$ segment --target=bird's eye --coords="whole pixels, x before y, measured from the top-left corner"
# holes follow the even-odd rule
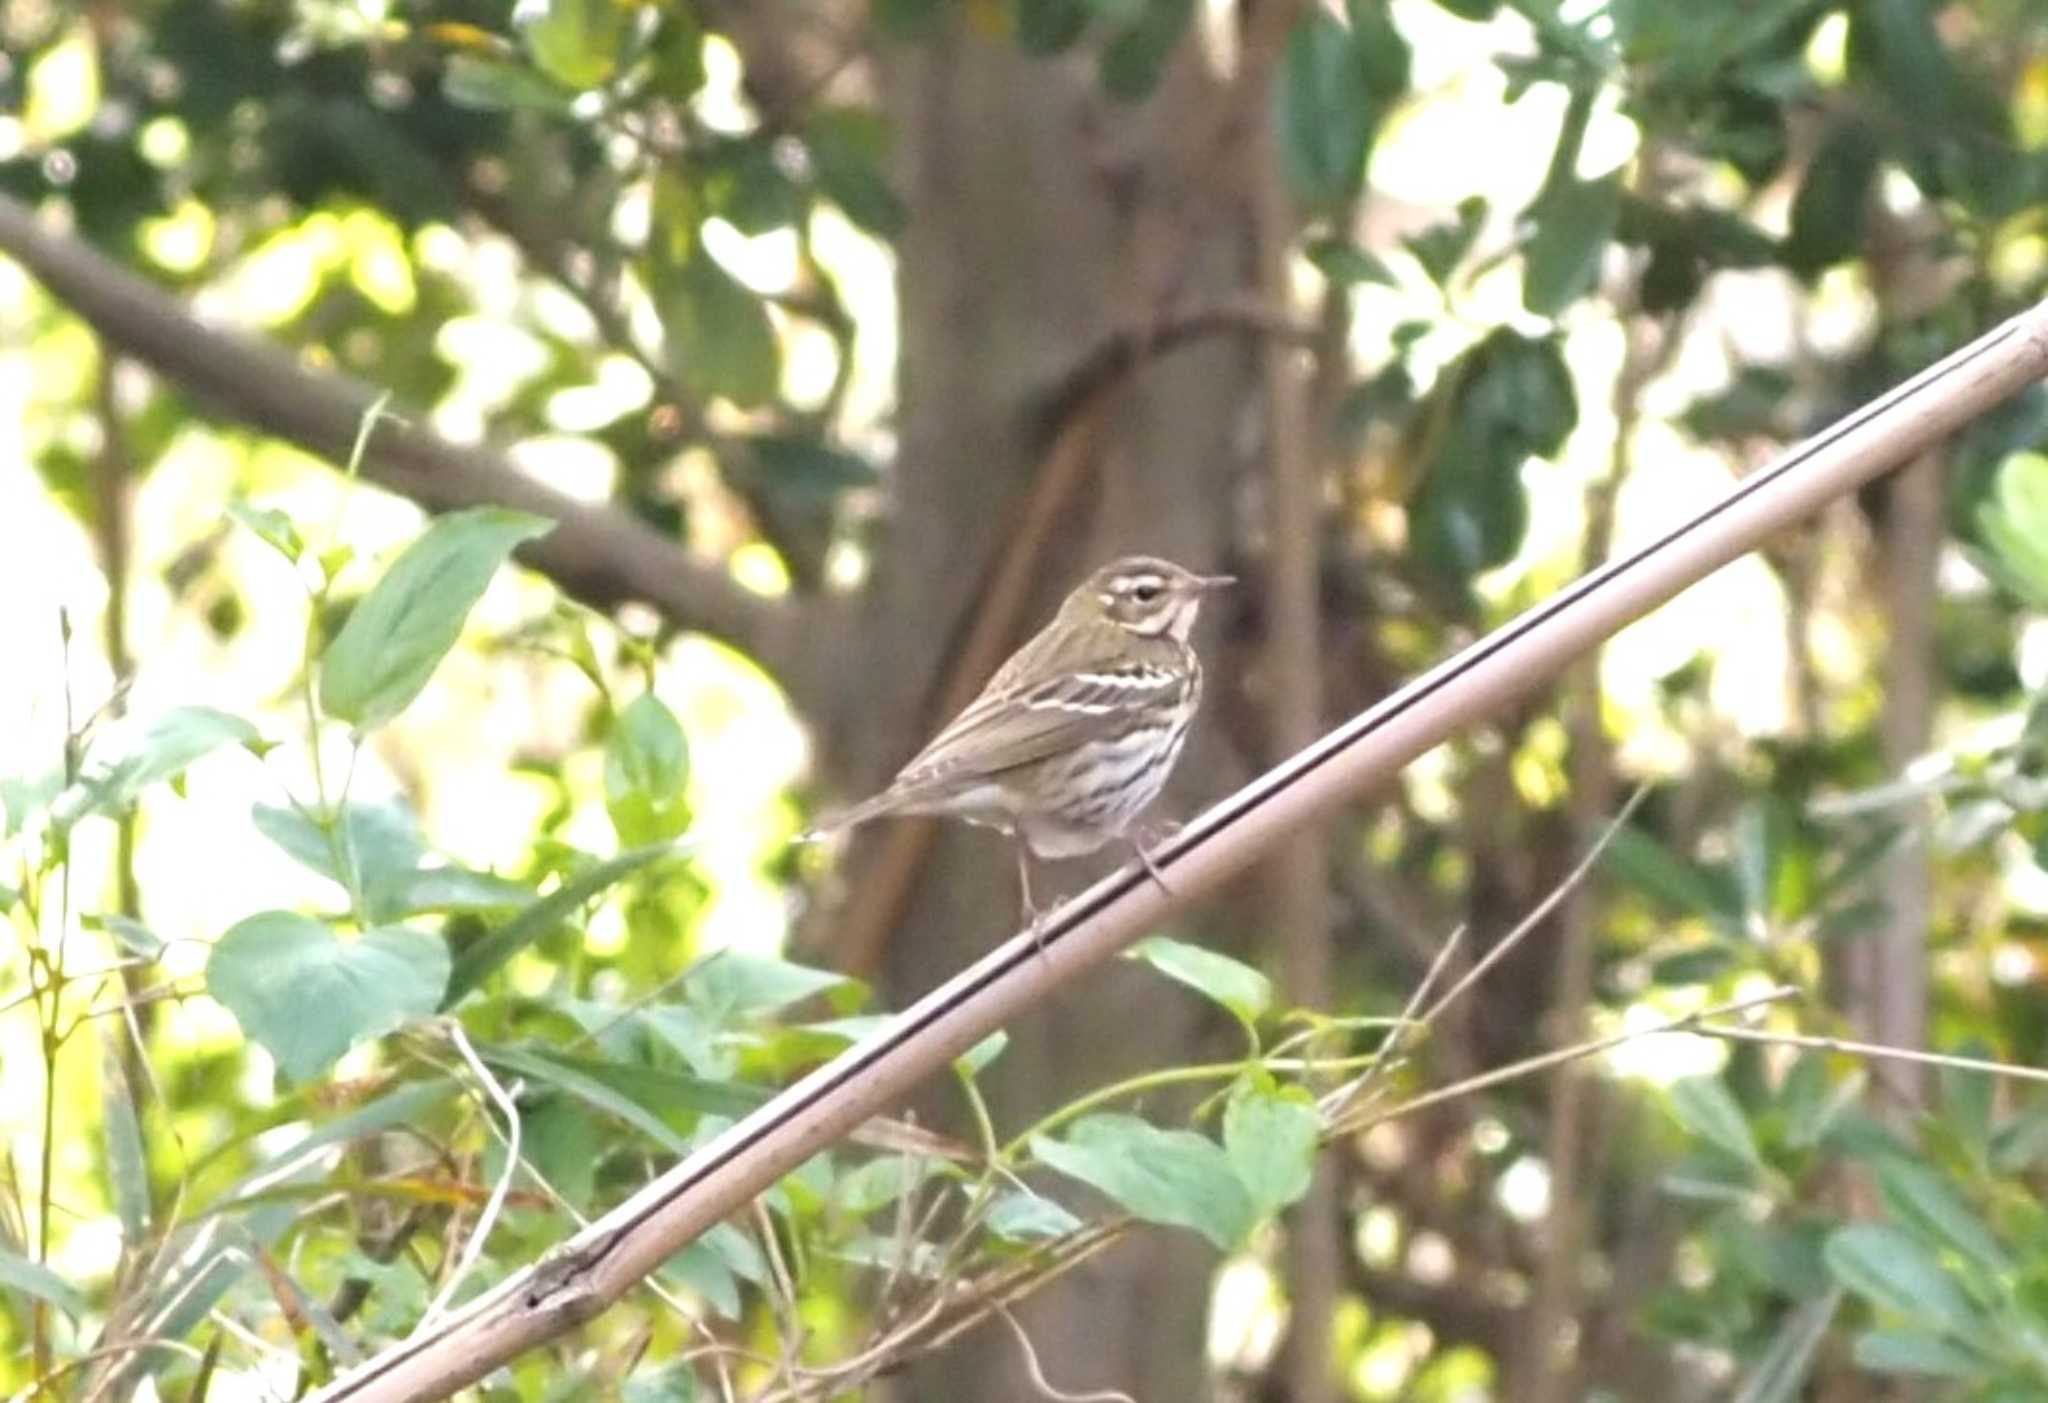
[[[1158,582],[1151,579],[1134,584],[1131,591],[1132,597],[1141,604],[1149,604],[1156,601],[1163,592],[1163,586]]]

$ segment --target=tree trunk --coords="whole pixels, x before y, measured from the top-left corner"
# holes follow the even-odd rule
[[[850,776],[881,781],[943,718],[931,714],[934,682],[976,608],[978,589],[1037,466],[1028,413],[1035,397],[1118,326],[1136,325],[1241,281],[1243,216],[1211,182],[1227,165],[1194,148],[1228,138],[1228,126],[1206,118],[1220,94],[1194,62],[1175,67],[1151,102],[1135,107],[1107,103],[1086,66],[1030,60],[1009,40],[956,21],[885,63],[913,222],[900,245],[902,443],[859,667],[845,672],[851,710],[835,726]],[[1039,566],[1032,629],[1087,567],[1118,552],[1144,549],[1208,571],[1224,564],[1232,504],[1234,420],[1253,383],[1245,347],[1213,339],[1139,369],[1112,407],[1094,483]],[[1145,1399],[1197,1400],[1205,1395],[1204,1320],[1213,1253],[1190,1233],[1146,1230],[1038,1296],[1018,1312],[1050,1381],[1061,1389],[1119,1388]],[[1013,1029],[1007,1051],[983,1077],[1001,1130],[1013,1131],[1075,1094],[1149,1066],[1194,1059],[1215,1028],[1198,1002],[1137,966],[1117,963]],[[948,825],[881,957],[887,1001],[901,1005],[1017,926],[1017,896],[1010,855],[993,835]],[[1000,1325],[971,1335],[898,1381],[905,1398],[994,1400],[1035,1396],[1016,1344]],[[1213,722],[1200,726],[1162,810],[1181,816],[1237,780]],[[1044,870],[1041,898],[1072,891],[1104,864],[1073,862]],[[927,1113],[955,1122],[958,1101],[941,1090]],[[848,867],[857,888],[863,844]]]

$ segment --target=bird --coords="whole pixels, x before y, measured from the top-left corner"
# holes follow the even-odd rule
[[[1002,831],[1015,845],[1022,909],[1042,953],[1040,914],[1031,893],[1031,859],[1073,858],[1125,838],[1154,879],[1166,883],[1129,826],[1157,797],[1178,759],[1203,692],[1201,663],[1189,640],[1205,596],[1236,581],[1229,575],[1201,575],[1164,559],[1135,554],[1102,565],[1067,596],[1053,619],[1003,664],[980,693],[874,797],[821,817],[803,837],[810,841],[885,816],[946,816]]]

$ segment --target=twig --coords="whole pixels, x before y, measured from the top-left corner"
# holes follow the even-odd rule
[[[1135,1403],[1131,1396],[1119,1390],[1107,1389],[1078,1393],[1059,1390],[1047,1381],[1030,1338],[1006,1305],[995,1307],[995,1313],[1008,1325],[1018,1341],[1032,1385],[1045,1397],[1057,1403]]]
[[[1800,990],[1791,986],[1781,986],[1771,990],[1662,1021],[1655,1025],[1626,1031],[1526,1058],[1423,1094],[1374,1115],[1356,1117],[1329,1127],[1330,1134],[1348,1134],[1445,1102],[1561,1064],[1598,1054],[1637,1039],[1666,1033],[1695,1031],[1704,1019],[1726,1016],[1799,996]]]
[[[1709,1023],[1685,1029],[1697,1034],[1726,1040],[1817,1049],[1862,1057],[1898,1061],[2038,1083],[2048,1083],[2048,1069],[1951,1054],[1942,1054],[1831,1036],[1782,1032]]]
[[[415,1327],[415,1331],[428,1329],[444,1314],[456,1293],[478,1261],[521,1164],[522,1121],[514,1099],[522,1085],[516,1081],[510,1093],[500,1084],[476,1053],[459,1020],[449,1018],[442,1025],[471,1072],[508,1125],[505,1165],[476,1223],[465,1242],[456,1266]]]

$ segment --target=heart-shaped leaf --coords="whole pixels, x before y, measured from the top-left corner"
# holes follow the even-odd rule
[[[379,926],[346,941],[323,923],[293,912],[271,911],[249,917],[228,930],[215,945],[207,967],[208,992],[233,1013],[247,1035],[270,1052],[286,1075],[299,1082],[320,1074],[354,1044],[435,1010],[449,979],[450,961],[446,945],[438,937],[402,928]]]

